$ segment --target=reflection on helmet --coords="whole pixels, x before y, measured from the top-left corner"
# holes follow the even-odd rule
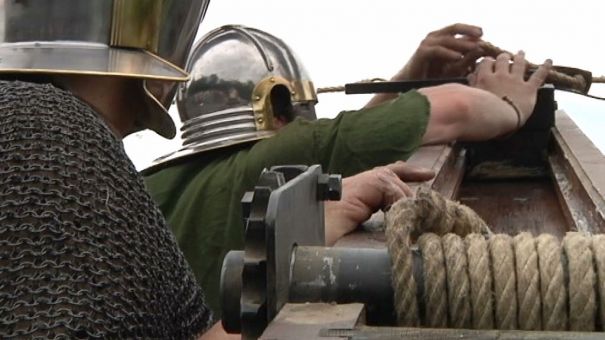
[[[227,25],[211,31],[196,44],[187,64],[187,69],[191,74],[191,79],[180,87],[177,96],[177,101],[180,117],[183,122],[182,133],[184,148],[194,153],[260,139],[274,135],[276,119],[286,123],[299,116],[315,120],[314,106],[317,100],[313,85],[299,60],[289,47],[280,39],[260,30],[243,26]]]
[[[188,74],[182,70],[199,26],[210,0],[49,0],[39,1],[3,0],[0,6],[0,74],[80,74],[142,78],[147,112],[139,113],[139,128],[150,128],[165,137],[172,138],[176,133],[174,125],[166,110],[169,106],[176,91],[176,82],[188,80]]]

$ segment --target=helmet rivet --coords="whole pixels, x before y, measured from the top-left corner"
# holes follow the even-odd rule
[[[258,101],[262,98],[261,97],[257,95],[257,96],[254,97],[255,102],[256,101]]]
[[[275,82],[275,78],[273,77],[271,77],[270,80],[271,82]]]
[[[264,120],[262,117],[258,117],[257,120],[258,123],[261,124],[265,121]]]

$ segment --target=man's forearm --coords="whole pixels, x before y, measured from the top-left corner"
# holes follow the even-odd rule
[[[451,142],[457,140],[470,141],[485,140],[504,135],[514,130],[519,124],[519,119],[515,110],[511,105],[490,92],[467,86],[455,84],[448,84],[419,90],[422,94],[426,95],[431,105],[431,116],[423,140],[423,144],[435,144]],[[529,117],[521,115],[522,123]]]

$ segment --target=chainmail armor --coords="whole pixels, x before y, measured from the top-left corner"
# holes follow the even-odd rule
[[[92,109],[69,93],[49,85],[0,81],[0,338],[179,338],[191,338],[201,333],[210,322],[210,313],[203,303],[203,295],[161,214],[146,191],[142,179],[126,155],[122,145]]]

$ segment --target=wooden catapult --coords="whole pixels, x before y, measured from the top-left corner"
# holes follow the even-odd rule
[[[322,173],[321,167],[281,166],[264,173],[254,191],[247,194],[243,200],[246,229],[245,250],[230,252],[225,259],[221,280],[221,297],[223,305],[223,324],[228,331],[241,332],[244,338],[279,339],[426,339],[497,339],[501,338],[522,339],[600,339],[605,328],[605,278],[600,266],[604,254],[581,242],[570,248],[558,243],[570,231],[580,232],[588,236],[605,232],[605,158],[565,113],[557,108],[554,86],[540,88],[534,112],[523,128],[507,138],[485,142],[423,147],[409,159],[408,163],[434,169],[436,173],[435,179],[421,185],[436,191],[444,198],[457,201],[471,208],[496,232],[513,236],[523,232],[533,235],[550,234],[562,252],[563,287],[568,301],[578,292],[592,298],[593,311],[578,311],[579,302],[566,302],[564,322],[558,326],[543,320],[549,301],[542,286],[524,288],[521,276],[516,274],[516,292],[534,289],[537,294],[540,324],[528,326],[524,317],[527,307],[515,297],[514,321],[502,321],[502,309],[507,306],[496,301],[503,288],[499,281],[491,280],[488,293],[496,297],[484,303],[488,305],[488,326],[477,326],[475,313],[457,325],[458,315],[446,305],[444,322],[436,323],[434,302],[429,295],[435,280],[427,280],[427,266],[445,261],[430,262],[423,254],[423,246],[412,246],[409,253],[410,275],[399,279],[411,287],[417,320],[409,325],[401,322],[401,310],[396,308],[401,292],[395,282],[394,262],[399,260],[389,253],[384,230],[371,221],[362,229],[343,238],[332,248],[324,247],[323,200],[339,198],[340,178]],[[592,280],[587,289],[577,277],[576,258],[569,249],[583,246],[595,260],[590,268]],[[402,91],[409,83],[349,83],[350,92]],[[488,257],[486,277],[499,265],[498,258]],[[454,295],[446,277],[442,287],[447,298]],[[537,247],[531,237],[518,241]],[[476,258],[467,258],[469,269]],[[478,302],[469,297],[471,308]],[[583,326],[577,326],[581,316]]]

